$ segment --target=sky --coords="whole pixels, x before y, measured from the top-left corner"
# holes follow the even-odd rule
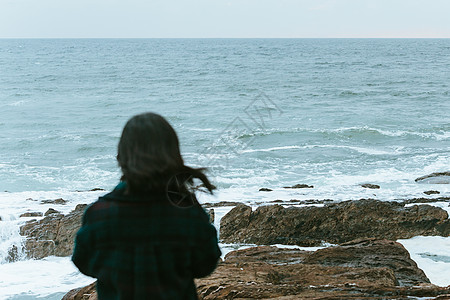
[[[189,0],[0,0],[0,38],[450,38],[450,0]]]

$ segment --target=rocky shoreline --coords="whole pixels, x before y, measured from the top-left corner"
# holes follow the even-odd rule
[[[421,236],[450,236],[450,218],[444,209],[426,203],[437,202],[450,203],[450,198],[440,197],[436,198],[422,198],[393,202],[366,199],[337,202],[330,200],[308,200],[274,201],[254,210],[250,207],[240,203],[232,202],[211,203],[203,205],[213,221],[215,207],[226,206],[234,207],[220,220],[220,240],[225,243],[251,243],[259,246],[228,253],[213,274],[196,282],[201,299],[383,299],[404,299],[425,297],[429,299],[450,299],[450,287],[439,287],[432,284],[424,273],[411,258],[407,250],[395,240]],[[28,221],[20,228],[20,234],[26,236],[25,248],[27,257],[37,259],[52,255],[68,256],[72,253],[74,237],[81,224],[81,217],[87,205],[79,205],[66,216],[53,209],[48,210],[41,219]],[[63,299],[96,299],[95,284],[70,291]],[[319,246],[325,243],[333,245],[314,251],[304,251],[297,248],[282,249],[269,245],[278,244],[304,246]],[[41,216],[31,212],[22,217]],[[60,199],[55,205],[66,205]],[[18,256],[11,253],[11,262]]]

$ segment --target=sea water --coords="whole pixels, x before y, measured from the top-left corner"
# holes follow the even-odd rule
[[[253,205],[279,199],[323,199],[344,200],[366,198],[398,200],[420,197],[434,198],[450,196],[449,184],[418,184],[413,179],[433,172],[450,171],[450,40],[446,39],[77,39],[2,39],[0,43],[0,217],[0,299],[58,299],[69,289],[85,285],[93,280],[79,274],[67,258],[52,257],[42,260],[22,260],[12,263],[6,263],[8,249],[15,244],[19,249],[23,240],[18,228],[30,218],[19,218],[20,214],[29,211],[45,212],[50,207],[66,213],[81,203],[90,203],[105,191],[88,192],[93,188],[112,189],[120,178],[120,171],[115,160],[117,144],[123,125],[134,114],[151,111],[164,115],[178,132],[186,164],[196,167],[208,167],[211,179],[218,188],[217,196],[200,198],[202,202],[237,201]],[[450,285],[450,252],[447,237],[417,237],[402,242],[434,284]],[[69,200],[66,205],[40,204],[42,200],[59,198]],[[313,185],[311,189],[288,190],[283,188],[299,183]],[[374,190],[361,188],[362,183],[380,184],[380,189]],[[441,194],[425,196],[425,190],[437,190]],[[273,192],[258,192],[261,187],[271,188]]]

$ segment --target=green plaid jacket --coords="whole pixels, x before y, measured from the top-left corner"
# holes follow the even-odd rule
[[[102,197],[87,208],[83,217],[82,226],[77,234],[72,260],[82,273],[97,279],[98,300],[131,299],[198,299],[194,279],[209,275],[215,268],[221,253],[218,246],[217,233],[204,210],[198,205],[186,208],[177,207],[171,204],[163,193],[157,193],[143,197],[123,196],[123,188],[116,188],[114,191]]]

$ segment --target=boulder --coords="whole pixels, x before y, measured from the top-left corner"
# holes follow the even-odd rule
[[[429,280],[410,258],[408,253],[401,244],[386,240],[361,240],[344,245],[318,250],[314,252],[304,251],[297,249],[282,249],[271,246],[263,246],[230,252],[210,276],[196,280],[197,290],[200,299],[340,299],[405,299],[419,297],[443,297],[450,292],[450,288],[442,288],[429,284]],[[95,283],[84,288],[73,290],[66,295],[62,300],[96,299]]]
[[[431,190],[427,191],[424,191],[424,194],[429,195],[436,194],[440,194],[440,192],[435,190]]]
[[[405,204],[417,203],[424,204],[422,203],[427,203],[446,202],[450,202],[450,197],[438,197],[434,198],[415,198],[404,200],[401,202]]]
[[[82,216],[87,205],[83,204],[79,204],[73,211],[67,215],[64,215],[55,211],[57,213],[44,214],[47,216],[39,221],[33,220],[29,221],[20,228],[20,234],[27,237],[25,243],[25,250],[28,256],[26,257],[38,259],[51,255],[60,256],[68,256],[72,254],[74,243],[74,239],[77,232],[81,225]]]
[[[239,204],[241,204],[241,202],[223,201],[219,201],[221,202],[211,203],[205,203],[201,204],[203,208],[221,207],[231,206],[235,206]]]
[[[57,198],[59,199],[49,200],[43,200],[42,199],[41,204],[59,204],[63,205],[67,203],[68,201],[61,198]]]
[[[292,189],[307,188],[314,188],[314,186],[306,184],[295,184],[295,185],[288,187],[290,186],[283,187],[286,189]]]
[[[62,299],[63,300],[97,300],[96,286],[96,282],[93,283],[87,286],[80,288],[74,289],[68,292]]]
[[[44,216],[48,216],[52,214],[60,214],[60,212],[52,208],[49,208],[44,214]]]
[[[380,186],[375,184],[365,183],[367,184],[361,184],[361,187],[371,189],[380,189]]]
[[[248,206],[241,204],[235,207],[221,219],[220,230],[220,239],[226,243],[251,243],[260,245],[279,244],[287,244],[305,246],[318,246],[326,242],[336,244],[344,243],[359,238],[372,238],[396,240],[409,238],[420,235],[433,235],[450,236],[450,223],[447,212],[440,208],[428,205],[416,205],[406,208],[402,203],[382,201],[367,199],[352,201],[347,201],[334,204],[326,204],[322,207],[311,206],[307,207],[284,207],[280,205],[261,206],[254,211]]]
[[[435,172],[437,173],[432,173],[415,179],[415,182],[421,183],[432,184],[450,184],[450,172]]]
[[[329,266],[343,266],[360,268],[382,268],[387,267],[393,271],[399,286],[413,286],[422,283],[431,283],[425,274],[410,257],[409,252],[399,243],[387,240],[365,239],[361,240],[356,240],[333,247],[324,248],[316,251],[307,256],[303,262],[307,264],[319,264]]]
[[[76,192],[89,192],[102,191],[106,191],[105,189],[99,188],[92,188],[94,189],[86,190],[76,190]]]
[[[214,224],[215,218],[215,212],[213,208],[209,209],[206,209],[206,213],[207,213],[209,217],[210,223]]]
[[[27,212],[22,214],[18,217],[39,217],[43,216],[43,213],[41,212]]]

